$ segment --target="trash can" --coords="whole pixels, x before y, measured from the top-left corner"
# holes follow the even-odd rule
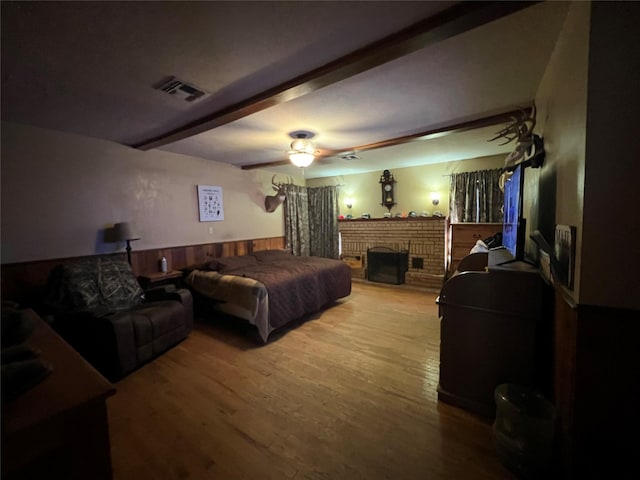
[[[519,476],[527,479],[540,478],[549,472],[552,457],[556,415],[554,406],[539,393],[529,388],[513,384],[502,384],[495,388],[494,396],[496,404],[496,416],[493,426],[494,443],[499,457],[503,464]]]

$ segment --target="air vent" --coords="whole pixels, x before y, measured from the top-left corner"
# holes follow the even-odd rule
[[[200,100],[209,95],[205,91],[188,83],[171,76],[171,78],[157,87],[157,89],[165,92],[175,97],[183,100],[187,102],[191,102]]]
[[[353,160],[359,159],[361,157],[359,157],[354,153],[356,152],[347,152],[349,153],[344,153],[339,155],[342,159],[350,161]]]

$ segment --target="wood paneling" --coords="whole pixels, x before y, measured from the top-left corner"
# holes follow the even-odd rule
[[[285,247],[284,237],[272,237],[266,238],[184,246],[180,246],[140,251],[132,250],[132,264],[133,270],[136,275],[159,271],[161,257],[166,256],[169,269],[180,269],[187,266],[206,262],[212,259],[226,256],[243,255],[256,251],[270,249],[280,249]],[[57,265],[85,257],[80,257],[55,259],[9,264],[3,264],[1,270],[2,300],[11,300],[26,306],[39,304],[50,272]],[[126,258],[126,254],[122,253],[110,255]]]
[[[115,480],[148,478],[161,479],[308,479],[359,480],[406,479],[509,480],[514,478],[500,463],[493,448],[491,424],[468,412],[437,401],[436,388],[438,382],[440,329],[434,294],[406,286],[378,285],[355,281],[352,294],[324,311],[273,334],[267,345],[261,345],[254,326],[247,323],[220,319],[196,320],[194,331],[185,341],[118,383],[118,393],[108,403]]]
[[[554,369],[554,398],[558,416],[558,440],[559,452],[564,478],[635,478],[636,466],[636,442],[629,440],[636,437],[640,426],[637,399],[640,395],[638,349],[637,344],[640,337],[640,311],[605,307],[573,304],[567,292],[561,287],[556,287]]]

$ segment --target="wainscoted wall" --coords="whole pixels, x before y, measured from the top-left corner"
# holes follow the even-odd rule
[[[382,246],[391,248],[395,250],[409,250],[409,268],[405,278],[406,284],[430,288],[441,288],[445,271],[445,245],[446,219],[441,217],[418,217],[416,218],[367,219],[340,220],[339,227],[342,238],[342,256],[352,264],[352,274],[354,278],[366,278],[366,253],[369,248]]]
[[[167,259],[169,269],[180,269],[187,266],[206,262],[212,259],[226,256],[245,255],[255,251],[271,249],[280,249],[285,247],[285,237],[273,237],[268,238],[172,247],[139,251],[132,250],[132,264],[134,273],[138,275],[160,271],[160,261],[163,256]],[[81,257],[65,258],[17,263],[3,264],[1,270],[2,300],[18,302],[24,306],[37,305],[41,300],[50,271],[57,265],[81,258],[87,258]],[[126,253],[118,253],[109,255],[126,258]]]
[[[637,346],[640,335],[640,313],[636,310],[577,304],[573,302],[567,289],[556,285],[554,321],[554,371],[553,400],[558,417],[556,442],[559,465],[561,469],[559,478],[573,479],[618,477],[629,478],[626,474],[637,470],[637,442],[627,440],[638,436],[638,399],[640,392]]]

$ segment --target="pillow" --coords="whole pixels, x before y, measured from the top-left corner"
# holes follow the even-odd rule
[[[259,262],[270,262],[290,259],[294,258],[290,251],[286,250],[274,249],[276,250],[269,250],[257,251],[252,254],[257,260]]]
[[[183,277],[185,277],[193,271],[195,270],[208,271],[216,271],[218,268],[218,264],[216,260],[208,262],[199,264],[194,264],[178,269],[183,273]]]
[[[220,264],[217,260],[213,260],[200,267],[200,270],[209,271],[216,271],[220,268]]]
[[[222,273],[230,270],[257,265],[257,260],[254,256],[248,255],[246,256],[238,256],[222,257],[215,260],[217,264],[217,271]]]
[[[89,257],[57,266],[50,273],[47,284],[48,290],[46,304],[56,312],[63,313],[81,312],[85,311],[98,312],[116,311],[130,308],[142,302],[144,297],[144,293],[132,271],[131,267],[126,260],[108,257]]]

